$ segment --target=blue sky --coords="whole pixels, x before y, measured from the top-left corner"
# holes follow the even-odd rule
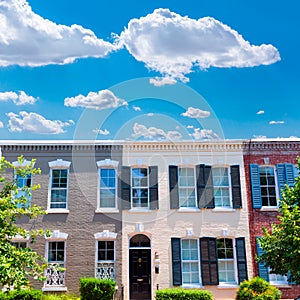
[[[0,139],[38,139],[69,140],[73,139],[178,140],[192,139],[197,140],[300,137],[299,110],[300,63],[299,56],[300,29],[298,18],[299,4],[295,1],[253,1],[245,3],[238,0],[195,1],[171,0],[109,1],[47,0],[0,0]]]

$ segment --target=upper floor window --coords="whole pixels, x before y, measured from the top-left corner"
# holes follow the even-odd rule
[[[68,209],[68,184],[69,168],[71,163],[66,161],[61,160],[57,160],[49,163],[50,169],[51,167],[50,174],[49,200],[48,207],[50,209]]]
[[[122,168],[122,191],[123,209],[158,209],[158,170],[157,166],[143,167],[134,167],[132,168],[124,166]]]
[[[290,186],[294,186],[295,178],[298,174],[296,174],[294,164],[277,164],[276,167],[272,166],[260,166],[257,164],[250,164],[251,185],[252,191],[252,200],[253,208],[270,207],[277,207],[278,203],[277,199],[281,196],[281,191],[284,187],[286,183]]]
[[[201,164],[203,165],[198,165],[194,168],[187,167],[169,166],[170,204],[171,209],[182,208],[213,208],[217,207],[230,208],[242,208],[241,191],[239,166],[237,165],[230,166],[230,168],[224,167],[213,167]]]

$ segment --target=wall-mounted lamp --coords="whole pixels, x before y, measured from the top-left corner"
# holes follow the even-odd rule
[[[223,228],[222,231],[222,236],[228,236],[228,229],[227,228]]]
[[[264,164],[269,164],[270,160],[269,157],[264,157]]]
[[[156,250],[154,257],[154,263],[155,273],[158,274],[159,272],[159,267],[160,261],[159,254]]]

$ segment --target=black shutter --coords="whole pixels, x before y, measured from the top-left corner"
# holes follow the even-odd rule
[[[233,208],[241,208],[242,206],[241,190],[240,179],[240,172],[239,165],[234,165],[230,167],[231,176],[231,180],[232,194]]]
[[[236,238],[236,250],[237,264],[238,276],[239,284],[245,280],[249,279],[248,278],[247,273],[246,252],[245,249],[245,238],[243,237],[239,237],[241,238]]]
[[[172,259],[172,268],[173,282],[173,286],[177,286],[182,284],[181,257],[181,242],[180,238],[171,238]]]
[[[150,201],[150,208],[151,210],[158,209],[158,168],[157,166],[150,166],[149,169],[149,183]]]
[[[205,175],[204,169],[205,171],[205,165],[203,164],[201,164],[196,166],[197,190],[197,194],[198,206],[199,208],[203,208],[206,206],[205,193],[205,178],[204,173]]]
[[[122,191],[121,195],[122,201],[122,208],[126,210],[131,208],[131,188],[130,184],[131,180],[131,171],[130,167],[126,166],[122,166],[121,177],[121,183]]]
[[[205,190],[206,204],[206,208],[213,208],[215,207],[214,198],[214,193],[213,178],[212,173],[211,166],[205,166],[205,171],[204,169],[205,177],[205,181],[206,185]]]
[[[178,168],[179,167],[170,165],[169,168],[169,179],[170,197],[170,208],[173,209],[178,209],[179,207],[179,203],[178,184]]]
[[[219,285],[218,272],[217,249],[217,247],[216,238],[204,237],[202,238],[200,238],[200,246],[201,262],[201,266],[202,284],[205,285]]]

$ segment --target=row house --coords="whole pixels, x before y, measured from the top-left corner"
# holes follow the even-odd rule
[[[233,298],[240,282],[258,275],[281,287],[285,295],[300,294],[296,287],[289,285],[285,278],[270,273],[266,266],[258,266],[254,258],[260,251],[255,240],[262,234],[261,227],[276,221],[278,199],[282,185],[287,181],[292,183],[296,175],[295,160],[300,148],[300,143],[289,141],[284,142],[235,140],[208,142],[154,142],[98,141],[88,142],[60,141],[2,141],[1,146],[3,155],[18,166],[17,157],[22,154],[28,160],[36,157],[36,166],[42,170],[42,174],[27,178],[17,178],[19,186],[33,182],[41,184],[41,189],[33,192],[30,202],[41,206],[49,213],[35,222],[35,227],[52,230],[50,238],[41,238],[32,247],[47,258],[50,265],[45,274],[47,278],[42,287],[45,291],[68,291],[78,293],[79,277],[114,278],[118,285],[117,298],[129,300],[141,299],[146,300],[154,299],[156,289],[178,286],[210,290],[216,299]],[[26,247],[26,241],[15,236],[13,243],[21,247]],[[52,263],[65,267],[64,273],[51,268]],[[31,226],[30,221],[22,217],[18,222],[24,226]]]

